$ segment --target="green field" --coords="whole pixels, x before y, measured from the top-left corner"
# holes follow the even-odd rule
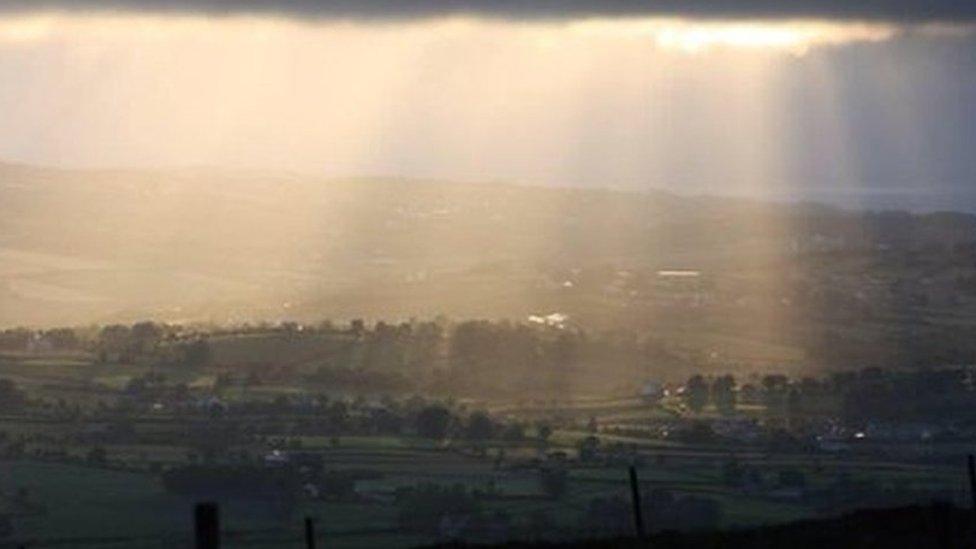
[[[634,397],[590,396],[551,402],[462,402],[469,411],[485,407],[497,416],[527,425],[523,440],[429,440],[407,435],[359,435],[295,434],[295,428],[311,421],[302,413],[244,414],[227,424],[260,424],[265,431],[229,448],[226,457],[259,464],[275,443],[322,455],[325,471],[362,474],[352,500],[300,497],[288,508],[256,499],[221,500],[223,528],[227,547],[299,547],[303,517],[313,517],[326,547],[406,547],[437,541],[433,536],[405,535],[399,532],[395,491],[425,483],[463,487],[470,493],[480,493],[479,505],[485,513],[505,512],[516,531],[541,512],[546,515],[554,532],[579,532],[595,499],[629,499],[627,467],[632,460],[639,460],[638,472],[645,494],[664,489],[678,497],[706,498],[719,504],[719,527],[743,527],[787,521],[843,511],[826,507],[817,494],[831,491],[841,476],[895,501],[907,494],[966,502],[965,485],[960,468],[932,463],[900,461],[882,454],[837,456],[770,452],[758,447],[689,442],[652,436],[616,434],[606,428],[646,426],[680,420],[684,412],[674,405],[651,406]],[[90,356],[0,356],[0,378],[12,379],[35,403],[29,412],[0,413],[0,429],[6,442],[21,441],[21,453],[0,458],[0,509],[14,526],[9,540],[35,547],[179,547],[188,544],[194,500],[166,492],[159,471],[188,464],[200,450],[186,437],[192,425],[215,421],[197,410],[127,411],[107,407],[124,400],[128,380],[150,371],[146,366],[93,362]],[[269,401],[277,396],[308,394],[299,384],[227,389],[222,396],[230,402]],[[205,397],[212,389],[214,371],[172,369],[158,371]],[[595,434],[585,427],[589,418],[597,418],[600,446],[623,456],[585,462],[578,458],[580,444]],[[764,489],[729,485],[722,473],[731,461],[759,472]],[[540,467],[556,463],[567,472],[565,494],[551,498],[540,481]],[[810,497],[797,497],[777,490],[779,474],[792,471],[803,474]],[[133,434],[127,440],[93,439],[106,425],[126,424]],[[543,445],[535,437],[539,421],[556,421],[556,428]],[[96,445],[105,451],[105,461],[93,464],[87,457]],[[81,418],[63,411],[77,406],[84,410]],[[759,416],[763,410],[743,407],[744,415]]]

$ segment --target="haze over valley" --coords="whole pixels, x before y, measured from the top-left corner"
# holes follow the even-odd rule
[[[976,185],[976,3],[945,0],[0,0],[0,547],[285,548],[538,547],[922,548],[976,545]]]
[[[905,337],[924,354],[937,347],[948,358],[968,351],[976,303],[973,291],[976,217],[965,214],[842,209],[811,203],[779,203],[724,197],[679,196],[670,193],[531,187],[494,183],[475,184],[395,179],[317,179],[304,176],[198,170],[168,171],[70,171],[5,164],[2,168],[2,324],[43,326],[102,324],[143,320],[234,325],[284,321],[432,319],[436,317],[526,320],[531,316],[567,315],[572,325],[590,329],[649,330],[687,343],[690,330],[707,350],[722,351],[721,338],[741,338],[745,347],[722,359],[793,362],[813,366],[835,365],[830,360],[915,361]],[[823,341],[844,332],[850,348],[834,346],[840,357],[819,356]],[[781,350],[763,358],[767,343]]]

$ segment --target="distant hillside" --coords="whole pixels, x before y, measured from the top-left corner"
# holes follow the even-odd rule
[[[976,216],[956,213],[861,212],[811,204],[777,204],[717,197],[684,197],[660,192],[640,193],[384,179],[318,180],[285,175],[231,174],[211,170],[151,171],[67,171],[3,164],[0,173],[0,324],[77,324],[146,318],[232,322],[285,318],[392,318],[450,316],[524,318],[527,314],[561,311],[585,323],[646,325],[666,314],[673,329],[707,326],[733,340],[741,335],[737,321],[754,330],[792,326],[783,320],[820,319],[842,312],[863,327],[865,342],[873,342],[880,324],[917,314],[919,308],[954,308],[955,322],[969,318]],[[688,269],[702,275],[691,288],[657,277],[660,270]],[[869,314],[849,307],[860,299],[882,308]],[[771,336],[780,345],[810,333]]]

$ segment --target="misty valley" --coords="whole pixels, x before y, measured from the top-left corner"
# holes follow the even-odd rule
[[[968,500],[959,467],[975,440],[976,217],[965,214],[860,211],[829,206],[654,193],[397,180],[321,180],[208,172],[74,172],[4,166],[2,267],[5,330],[0,331],[0,452],[3,460],[1,534],[14,542],[136,547],[190,543],[189,509],[198,501],[220,501],[224,535],[234,544],[274,547],[302,541],[302,517],[312,519],[330,546],[410,546],[457,540],[479,543],[630,536],[634,526],[626,471],[634,466],[649,532],[703,532],[835,516],[860,509]]]
[[[0,0],[0,549],[874,549],[976,548],[976,1],[937,0]]]

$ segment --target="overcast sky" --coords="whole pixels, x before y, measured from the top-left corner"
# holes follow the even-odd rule
[[[505,180],[554,185],[653,187],[680,191],[822,198],[826,195],[874,204],[973,208],[976,195],[976,40],[971,28],[976,2],[697,0],[653,2],[374,1],[7,1],[0,5],[0,113],[0,159],[49,165],[164,167],[196,165],[289,170],[327,175],[395,175],[471,180]]]
[[[725,18],[817,18],[906,22],[938,21],[955,23],[976,18],[976,3],[955,0],[607,0],[292,0],[3,0],[0,7],[12,11],[34,11],[49,9],[82,11],[109,10],[151,11],[168,13],[187,12],[218,14],[241,13],[276,13],[306,17],[355,17],[378,18],[429,17],[464,14],[514,19],[536,18],[561,19],[595,16],[671,16]]]

